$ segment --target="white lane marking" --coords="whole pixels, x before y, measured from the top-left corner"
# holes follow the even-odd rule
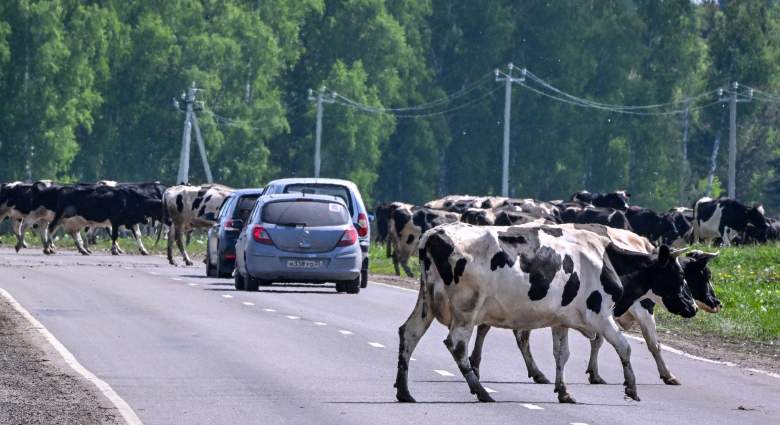
[[[523,403],[520,405],[530,410],[544,410],[543,408],[537,405],[529,403]]]
[[[228,294],[225,294],[221,296],[224,298],[233,298],[233,296]]]
[[[251,302],[248,302],[244,301],[246,302],[242,302],[243,305],[248,306],[254,306],[255,304]]]
[[[339,330],[338,332],[344,335],[352,335],[353,333],[351,331],[345,330]]]
[[[170,280],[178,281],[182,281],[182,279],[181,278],[173,277],[169,279],[172,279]]]
[[[263,308],[263,311],[270,312],[276,312],[276,310],[275,309],[267,308]]]
[[[378,282],[370,281],[369,284],[373,285],[377,285],[387,287],[409,292],[418,293],[419,291],[420,290],[409,289],[411,288],[406,288],[388,284]]]
[[[291,320],[297,320],[301,318],[299,316],[289,315],[284,316]]]
[[[728,367],[738,367],[738,365],[732,362],[714,360],[690,354],[681,350],[669,346],[661,343],[661,349],[687,358],[707,363],[720,365]],[[778,379],[780,379],[780,374],[753,368],[744,368],[745,370]],[[645,344],[644,338],[639,337],[634,335],[624,334],[626,337]]]
[[[123,266],[122,268],[126,270],[131,270],[134,268]]]
[[[158,272],[150,271],[149,273],[153,275],[159,275],[159,274]]]
[[[413,361],[417,361],[417,359],[413,357],[410,357],[410,360]]]
[[[433,371],[442,376],[449,377],[455,376],[455,375],[445,370],[435,370]]]
[[[484,386],[484,390],[485,389],[487,393],[496,393],[497,391],[493,389],[486,386]]]
[[[321,326],[325,326],[328,325],[324,322],[313,322],[314,325]]]
[[[200,285],[197,283],[188,283],[188,285],[193,287],[198,286]]]
[[[570,425],[588,425],[587,423],[577,422],[572,422],[574,423],[570,423]]]
[[[110,385],[80,364],[73,354],[52,334],[4,289],[0,287],[0,293],[10,305],[30,323],[47,341],[60,355],[68,366],[96,386],[101,393],[116,407],[128,425],[143,425],[140,419],[129,405],[112,389]]]
[[[375,348],[384,348],[385,346],[383,344],[376,342],[368,342],[369,345]]]

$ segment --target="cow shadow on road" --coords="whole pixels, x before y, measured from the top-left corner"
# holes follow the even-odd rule
[[[564,404],[553,401],[547,401],[509,400],[497,400],[491,403],[483,403],[477,400],[461,401],[422,401],[418,400],[414,403],[403,403],[393,400],[386,401],[332,401],[326,402],[327,404],[356,405],[390,405],[394,404],[399,406],[430,405],[483,405],[488,406],[492,404],[523,405],[529,404],[549,406],[565,406],[571,404]],[[640,406],[636,403],[632,404],[599,403],[578,402],[572,406],[593,406],[618,407],[635,408]]]

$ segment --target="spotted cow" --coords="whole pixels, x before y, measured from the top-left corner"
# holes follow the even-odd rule
[[[617,209],[623,211],[627,210],[629,206],[629,202],[631,194],[623,190],[607,193],[592,193],[588,191],[582,191],[576,192],[572,195],[571,200],[587,203],[597,207]]]
[[[680,236],[675,224],[675,217],[664,214],[659,214],[650,209],[636,206],[632,206],[627,209],[625,214],[633,231],[637,234],[646,238],[655,243],[661,243],[671,245],[675,243]]]
[[[51,200],[50,192],[56,189],[50,180],[41,180],[34,183],[26,183],[16,182],[3,185],[2,192],[0,196],[0,221],[7,216],[12,220],[12,230],[17,240],[15,247],[16,252],[27,245],[24,239],[27,227],[37,226],[45,254],[53,253],[46,230],[46,226],[53,216],[51,202],[46,202]],[[53,202],[56,204],[56,197]]]
[[[193,264],[185,249],[184,238],[185,234],[196,228],[208,228],[214,224],[220,208],[227,197],[233,192],[232,188],[216,184],[198,186],[180,185],[168,188],[164,193],[162,199],[162,214],[163,222],[169,226],[167,245],[167,257],[170,264],[176,265],[173,255],[173,245],[175,241],[184,260],[187,265]],[[160,234],[158,233],[158,242]]]
[[[657,333],[653,311],[656,303],[652,298],[646,296],[636,300],[624,315],[615,318],[622,329],[629,329],[634,323],[638,323],[648,348],[655,359],[660,378],[668,385],[680,385],[679,380],[671,373],[662,356],[661,346]],[[689,252],[684,256],[679,257],[685,279],[692,296],[699,308],[715,314],[721,310],[721,303],[715,294],[711,284],[711,273],[708,266],[709,261],[717,257],[719,253],[708,253],[696,250]],[[608,238],[619,247],[633,252],[650,253],[656,249],[647,239],[628,231],[597,225],[572,225],[576,228],[591,231]],[[538,383],[549,383],[549,381],[536,364],[530,351],[530,330],[514,330],[516,341],[525,362],[529,378]],[[586,372],[589,376],[589,382],[593,384],[605,384],[605,380],[598,373],[598,352],[604,340],[600,335],[591,341],[591,350],[589,363]],[[491,327],[482,324],[478,329],[474,349],[470,358],[472,365],[478,373],[484,339]],[[622,275],[621,280],[626,278]]]
[[[617,209],[597,207],[590,207],[580,208],[576,207],[566,207],[561,213],[561,221],[565,223],[590,224],[599,224],[620,229],[633,230],[631,225],[626,215],[623,211]]]
[[[727,198],[714,199],[705,197],[698,200],[694,206],[693,234],[695,242],[703,241],[709,243],[719,239],[723,245],[728,246],[738,237],[744,238],[745,229],[750,225],[755,227],[755,233],[766,233],[769,227],[762,204],[749,207],[735,200]]]
[[[390,218],[388,239],[392,245],[392,259],[396,274],[400,276],[399,264],[403,268],[408,277],[414,276],[408,265],[409,258],[417,252],[420,236],[429,229],[442,224],[460,221],[460,214],[435,209],[400,206],[393,210]]]
[[[568,355],[568,328],[575,329],[592,339],[601,334],[617,351],[623,367],[625,394],[638,401],[635,378],[630,361],[630,344],[620,332],[612,316],[624,314],[638,298],[649,297],[662,302],[668,309],[685,317],[692,317],[696,312],[696,304],[687,292],[681,268],[673,251],[663,245],[657,254],[643,254],[624,250],[606,238],[590,231],[561,226],[531,225],[504,227],[478,227],[461,223],[442,225],[425,233],[420,241],[421,283],[417,302],[407,321],[399,328],[399,353],[396,382],[397,399],[405,403],[415,401],[408,389],[408,367],[410,357],[418,342],[435,318],[450,329],[445,343],[472,391],[480,401],[494,401],[480,383],[468,357],[467,348],[474,327],[482,324],[503,328],[528,330],[552,326],[556,366],[555,390],[561,403],[575,403],[562,379]],[[620,276],[629,274],[630,269],[632,278],[621,281]]]

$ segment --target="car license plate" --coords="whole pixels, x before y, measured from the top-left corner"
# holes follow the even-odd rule
[[[292,268],[313,269],[320,268],[322,264],[322,260],[287,260],[287,268]]]

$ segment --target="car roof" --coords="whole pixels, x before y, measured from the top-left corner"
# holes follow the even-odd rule
[[[260,195],[264,192],[264,188],[244,188],[242,189],[238,189],[233,191],[233,195],[243,196],[244,195]]]
[[[340,185],[348,187],[354,189],[358,189],[354,182],[348,180],[331,178],[286,178],[274,180],[268,183],[268,185],[279,185],[302,184],[323,184]]]
[[[314,200],[319,201],[323,201],[339,203],[346,206],[345,201],[341,198],[337,196],[326,195],[318,194],[304,194],[295,192],[293,193],[287,193],[267,195],[261,199],[265,202],[272,201],[289,200],[302,199],[302,198]]]

